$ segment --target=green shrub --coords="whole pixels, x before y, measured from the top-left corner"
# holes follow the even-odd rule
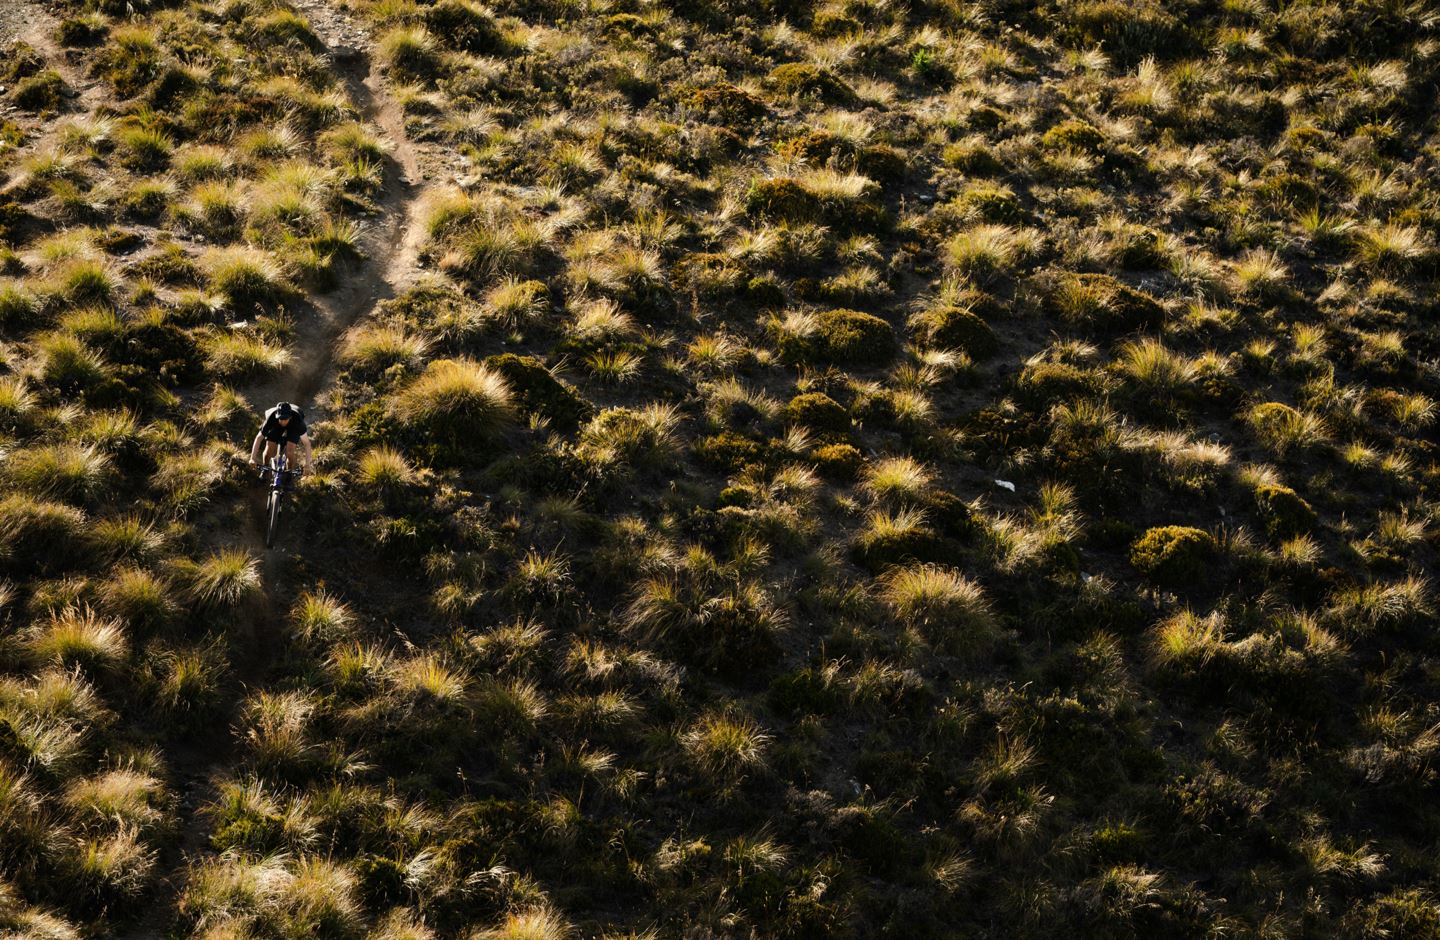
[[[122,334],[117,340],[114,361],[117,366],[141,369],[149,378],[170,386],[198,381],[202,376],[204,360],[194,339],[179,326],[148,316],[127,322]]]
[[[1139,225],[1126,225],[1111,233],[1112,250],[1116,262],[1126,271],[1139,271],[1163,269],[1168,265],[1162,234],[1154,229]]]
[[[1211,561],[1219,546],[1212,534],[1196,528],[1183,526],[1164,526],[1149,529],[1130,547],[1129,560],[1134,567],[1160,584],[1168,586],[1179,586],[1202,577],[1207,563]]]
[[[1067,149],[1093,154],[1100,154],[1105,147],[1106,139],[1100,130],[1087,122],[1077,119],[1070,119],[1052,127],[1041,138],[1042,146],[1052,149]]]
[[[228,807],[216,821],[215,829],[210,838],[211,847],[218,852],[234,851],[264,855],[284,848],[285,819],[277,813],[265,813],[252,807]]]
[[[377,44],[380,59],[390,73],[400,80],[431,85],[443,71],[442,57],[433,35],[428,30],[409,27],[397,27],[381,36]]]
[[[762,217],[801,220],[818,215],[816,203],[812,196],[796,179],[785,177],[754,180],[746,194],[746,209],[750,214]]]
[[[539,414],[564,429],[572,430],[591,417],[594,410],[592,405],[569,386],[559,381],[537,358],[509,353],[488,357],[484,364],[505,378],[521,410],[525,412]]]
[[[852,542],[852,555],[858,563],[872,571],[880,571],[895,565],[918,562],[946,563],[954,561],[951,547],[930,527],[924,513],[907,509],[893,515],[881,512],[871,513],[865,526]]]
[[[955,207],[967,216],[994,223],[1019,222],[1025,218],[1026,213],[1015,193],[1007,187],[995,185],[973,185],[954,200]]]
[[[964,500],[952,493],[942,489],[932,488],[925,491],[922,497],[923,507],[927,516],[944,536],[960,540],[974,535],[978,528],[978,524],[970,507]]]
[[[69,17],[62,20],[57,31],[57,38],[64,47],[88,47],[97,45],[105,38],[109,31],[109,25],[105,18],[97,13],[88,13]]]
[[[268,254],[258,249],[247,247],[212,248],[201,257],[200,264],[208,279],[210,289],[225,298],[234,307],[240,308],[273,303],[284,299],[290,292],[279,267]]]
[[[1103,48],[1123,65],[1130,65],[1152,55],[1164,59],[1193,53],[1196,45],[1179,19],[1158,4],[1141,4],[1119,0],[1084,0],[1068,8],[1061,35],[1074,45],[1089,48]]]
[[[173,140],[162,131],[148,127],[130,126],[117,131],[116,140],[121,164],[132,170],[150,172],[161,169],[168,163],[173,147]]]
[[[1092,273],[1078,274],[1066,272],[1052,284],[1047,300],[1050,311],[1072,325],[1102,330],[1126,331],[1159,323],[1164,319],[1164,308],[1153,298],[1105,274]]]
[[[61,503],[14,493],[0,501],[0,563],[10,570],[27,573],[44,573],[64,570],[78,564],[86,557],[88,545],[85,515],[79,510]]]
[[[424,12],[424,22],[429,31],[449,47],[475,55],[489,55],[506,52],[507,44],[493,16],[487,10],[467,0],[441,0]]]
[[[33,113],[51,113],[59,111],[67,87],[62,77],[54,70],[46,70],[34,75],[23,79],[14,87],[13,98],[17,106]]]
[[[324,45],[306,20],[301,16],[289,10],[283,9],[274,9],[254,21],[252,28],[255,36],[268,44],[292,44],[317,52],[323,51]]]
[[[771,682],[767,694],[767,702],[771,708],[783,715],[791,716],[832,713],[843,704],[843,692],[836,669],[808,667],[778,676]]]
[[[942,158],[946,164],[972,177],[992,177],[1004,174],[1006,166],[983,139],[972,139],[948,145],[942,150]]]
[[[832,8],[822,8],[815,11],[812,18],[810,31],[816,36],[824,38],[835,38],[864,32],[864,24],[848,12]]]
[[[0,245],[13,244],[24,227],[34,219],[31,215],[21,204],[10,200],[0,201]],[[6,123],[0,120],[0,152],[3,152],[3,145],[8,142],[5,137]],[[0,270],[5,270],[13,265],[8,262],[0,262]],[[14,143],[18,146],[18,141]]]
[[[955,306],[944,306],[927,311],[918,318],[919,331],[928,345],[962,351],[973,360],[982,360],[993,356],[998,348],[998,341],[993,331],[986,321],[970,310]]]
[[[879,186],[865,176],[822,169],[807,172],[796,177],[754,178],[745,194],[745,210],[751,216],[761,220],[824,223],[842,232],[878,230],[887,225],[888,216],[881,200]]]
[[[810,455],[810,459],[815,463],[817,471],[825,478],[840,482],[852,481],[857,477],[864,462],[863,454],[853,445],[846,443],[835,443],[816,448]]]
[[[828,70],[806,63],[787,63],[772,69],[768,77],[768,84],[782,94],[798,97],[812,98],[839,104],[843,104],[854,100],[856,96],[853,90],[841,79]]]
[[[60,391],[70,393],[96,391],[110,380],[110,369],[108,363],[73,335],[61,333],[51,333],[38,340],[36,345],[41,355],[41,376],[45,384]]]
[[[849,432],[851,421],[848,411],[831,397],[821,392],[814,392],[796,396],[787,405],[785,411],[786,420],[791,424],[811,429],[818,432],[839,433]]]
[[[1042,410],[1059,403],[1090,396],[1103,388],[1103,378],[1099,373],[1062,362],[1037,362],[1025,366],[1016,380],[1016,398],[1029,408]]]
[[[781,357],[794,364],[826,362],[844,365],[882,364],[894,356],[896,344],[894,330],[888,322],[878,317],[854,310],[836,309],[815,314],[788,318],[779,328],[778,344]]]
[[[1370,900],[1362,905],[1353,906],[1343,917],[1339,935],[1347,940],[1375,940],[1379,938],[1402,938],[1418,940],[1440,936],[1440,903],[1430,891],[1424,888],[1401,888],[1397,887]]]
[[[1135,860],[1146,845],[1147,837],[1145,832],[1127,823],[1119,822],[1098,827],[1090,836],[1090,846],[1097,859],[1103,862],[1115,862]]]
[[[0,285],[0,328],[12,332],[26,330],[38,324],[41,307],[39,300],[30,292],[17,284]]]
[[[834,817],[835,836],[839,845],[869,873],[882,876],[897,872],[916,847],[900,830],[883,806],[853,805],[839,810]]]
[[[96,64],[100,75],[111,84],[120,98],[131,98],[141,93],[161,72],[161,49],[152,31],[142,26],[125,26],[116,29],[111,33],[108,44],[97,57]]]
[[[383,909],[392,908],[402,903],[406,896],[406,881],[407,869],[403,864],[382,856],[363,855],[353,865],[360,880],[361,892],[367,901]],[[424,936],[416,931],[415,936]],[[398,933],[394,936],[406,936]]]
[[[1277,484],[1262,484],[1256,488],[1254,493],[1258,511],[1270,536],[1277,538],[1290,538],[1308,531],[1317,524],[1317,517],[1310,505],[1291,488]]]
[[[697,440],[691,451],[699,463],[729,474],[737,474],[751,467],[765,467],[770,465],[774,456],[768,440],[745,436],[731,431],[726,431]]]
[[[696,88],[685,98],[685,103],[690,107],[705,114],[709,119],[727,127],[747,127],[765,116],[769,109],[763,100],[735,85],[725,82]]]
[[[745,286],[745,295],[750,302],[762,309],[777,309],[784,306],[787,298],[784,290],[772,276],[757,276],[750,279]]]
[[[46,64],[46,59],[25,40],[15,40],[4,49],[4,58],[0,62],[0,82],[8,84],[36,74],[43,70]]]

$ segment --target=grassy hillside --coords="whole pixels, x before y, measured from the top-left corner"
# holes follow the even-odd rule
[[[1440,16],[1407,2],[807,0],[301,0],[15,0],[0,18],[0,690],[0,936],[435,938],[686,937],[1440,937],[1440,653],[1435,604],[1440,188],[1435,183]],[[285,397],[307,408],[318,453],[274,550],[262,548],[259,483],[244,464],[260,410]]]

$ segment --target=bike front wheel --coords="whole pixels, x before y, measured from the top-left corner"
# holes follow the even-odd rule
[[[272,489],[269,494],[267,509],[267,526],[265,542],[266,549],[272,547],[278,531],[282,499],[281,494],[277,489]]]

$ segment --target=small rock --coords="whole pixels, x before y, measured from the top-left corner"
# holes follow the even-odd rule
[[[360,50],[351,46],[336,46],[331,51],[331,55],[336,62],[343,63],[352,63],[360,60],[362,56]]]
[[[1010,481],[996,479],[994,482],[996,486],[1007,490],[1012,493],[1016,492],[1016,487],[1014,483]]]

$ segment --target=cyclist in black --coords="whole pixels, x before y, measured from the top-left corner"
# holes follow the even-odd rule
[[[263,460],[266,465],[275,454],[278,446],[283,441],[286,445],[287,458],[293,467],[295,460],[295,443],[301,443],[304,455],[303,470],[308,473],[311,467],[313,456],[312,444],[302,410],[291,403],[282,401],[266,412],[261,427],[254,440],[252,447],[252,463],[262,464],[262,442],[264,446]]]

